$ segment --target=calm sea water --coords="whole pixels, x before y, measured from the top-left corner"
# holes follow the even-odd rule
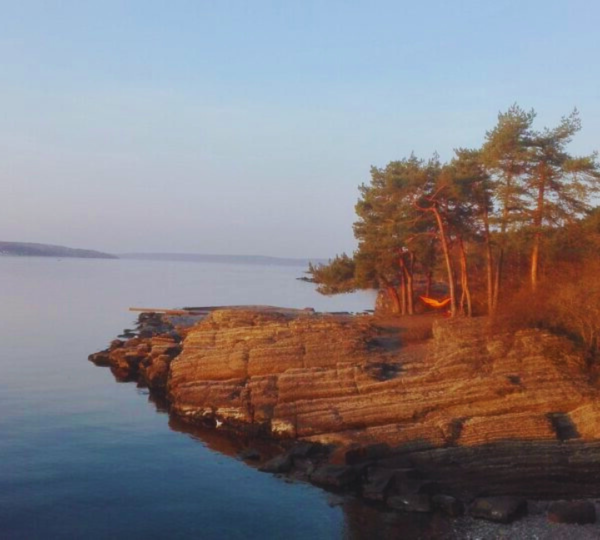
[[[307,484],[293,483],[257,471],[235,458],[237,445],[212,432],[191,435],[149,401],[148,394],[131,383],[117,384],[108,369],[96,367],[87,361],[88,354],[106,347],[109,341],[136,321],[128,307],[175,307],[189,305],[265,304],[333,311],[360,311],[373,307],[374,295],[366,293],[329,298],[318,295],[312,285],[295,280],[305,268],[154,261],[27,258],[0,258],[0,539],[119,538],[287,539],[437,538],[446,525],[426,516],[412,516],[365,505],[352,497],[339,498]]]
[[[170,307],[189,305],[266,304],[301,308],[310,306],[320,310],[360,310],[372,307],[373,299],[369,293],[329,298],[316,294],[312,285],[295,280],[304,268],[270,266],[121,260],[97,260],[0,257],[0,538],[337,538],[352,535],[343,508],[331,506],[328,494],[305,484],[292,484],[250,468],[243,463],[210,448],[206,443],[171,429],[166,414],[158,414],[143,391],[130,384],[117,384],[107,369],[97,368],[87,361],[88,354],[102,348],[125,327],[131,327],[136,316],[128,311],[129,306]]]

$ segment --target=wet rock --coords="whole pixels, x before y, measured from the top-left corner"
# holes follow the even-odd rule
[[[362,487],[362,494],[364,498],[377,501],[385,501],[389,490],[395,479],[395,471],[388,469],[374,466],[368,468],[366,472],[366,480]]]
[[[387,498],[387,505],[392,508],[408,512],[428,513],[433,510],[430,497],[428,494],[416,494],[394,495]]]
[[[275,474],[288,473],[292,469],[293,463],[292,459],[290,455],[286,453],[275,457],[265,463],[259,467],[259,471],[264,472]]]
[[[96,365],[105,367],[110,365],[110,357],[109,350],[103,350],[105,351],[100,351],[96,353],[90,354],[87,359]]]
[[[384,443],[374,444],[355,448],[351,448],[345,452],[345,463],[348,465],[353,465],[370,461],[378,460],[389,456],[390,452],[390,449],[388,445]]]
[[[253,448],[249,448],[240,452],[238,455],[239,458],[246,461],[258,461],[261,459],[261,455],[259,451]]]
[[[300,459],[304,459],[327,454],[327,448],[323,445],[317,443],[313,443],[309,441],[302,441],[295,444],[289,451],[289,455],[295,460]]]
[[[523,517],[527,512],[527,501],[521,498],[505,496],[499,496],[497,497],[488,497],[475,499],[470,507],[470,515],[473,517],[501,523],[509,523]]]
[[[299,477],[310,477],[314,472],[316,468],[316,464],[312,459],[308,458],[294,458],[293,461],[294,470],[297,472]]]
[[[464,514],[464,506],[462,502],[458,499],[452,496],[440,494],[432,496],[432,503],[434,508],[447,515],[451,517],[458,517]]]
[[[339,465],[334,465],[326,464],[317,468],[311,476],[311,481],[316,484],[324,486],[339,488],[347,488],[352,486],[358,481],[358,470],[354,467]]]
[[[586,524],[595,523],[597,518],[594,504],[589,501],[556,501],[549,505],[547,516],[549,521],[555,523]]]
[[[401,494],[428,493],[432,491],[430,482],[424,479],[422,474],[417,470],[413,468],[399,468],[394,470],[392,489],[393,489],[394,493]]]

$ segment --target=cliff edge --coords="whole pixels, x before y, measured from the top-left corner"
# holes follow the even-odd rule
[[[600,496],[600,396],[584,356],[566,339],[536,329],[501,335],[488,333],[486,319],[435,320],[432,339],[418,344],[403,344],[401,331],[394,336],[371,316],[326,315],[307,311],[220,309],[209,313],[185,329],[156,315],[157,331],[125,342],[114,342],[110,349],[91,357],[94,362],[111,366],[117,377],[138,379],[165,392],[172,413],[191,422],[210,422],[337,448],[329,462],[353,466],[367,462],[370,472],[360,471],[367,487],[379,473],[389,482],[379,491],[390,489],[388,471],[413,470],[435,482],[436,490],[470,500],[473,496],[513,494],[541,498]]]

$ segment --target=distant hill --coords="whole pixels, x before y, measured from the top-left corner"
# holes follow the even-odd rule
[[[160,253],[126,253],[124,254],[119,254],[120,258],[127,259],[150,260],[173,261],[196,262],[222,263],[231,264],[247,264],[266,265],[289,266],[307,267],[309,262],[324,262],[320,259],[288,258],[253,255],[225,255],[203,254]]]
[[[62,246],[35,243],[9,242],[0,241],[0,256],[30,256],[53,257],[90,258],[117,259],[118,257],[114,255],[92,250],[71,248]]]

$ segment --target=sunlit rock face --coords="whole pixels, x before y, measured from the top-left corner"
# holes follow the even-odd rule
[[[401,325],[369,316],[330,315],[298,310],[236,308],[211,311],[181,325],[156,315],[151,318],[152,330],[142,324],[139,334],[149,335],[111,343],[110,348],[89,357],[95,364],[108,365],[119,380],[135,380],[161,393],[165,392],[170,412],[188,422],[230,427],[335,447],[330,463],[353,467],[364,461],[389,479],[388,471],[411,470],[435,482],[440,492],[471,500],[472,496],[515,494],[534,497],[576,498],[600,496],[600,403],[595,374],[584,357],[567,339],[534,329],[505,334],[491,333],[485,319],[435,319],[432,339],[406,345],[401,338],[408,334]],[[376,483],[368,489],[384,499],[390,486]],[[317,465],[301,462],[310,471]]]
[[[251,310],[218,310],[188,333],[181,355],[172,363],[169,384],[169,396],[175,413],[191,417],[217,416],[221,419],[255,423],[268,424],[274,432],[282,435],[303,436],[315,432],[314,428],[299,426],[300,417],[307,423],[300,408],[303,402],[307,407],[314,401],[328,402],[341,398],[359,395],[358,381],[365,366],[376,359],[385,357],[384,351],[373,350],[372,340],[374,331],[367,318],[356,318],[308,313],[259,312]],[[319,422],[323,424],[316,432],[336,430],[338,421],[331,425],[331,414],[324,414]],[[368,374],[363,374],[367,379],[374,381]]]
[[[271,435],[296,438],[351,448],[363,448],[382,443],[391,450],[390,458],[377,460],[382,467],[396,467],[395,456],[409,456],[411,464],[440,483],[446,492],[459,495],[519,493],[534,496],[596,496],[600,491],[600,420],[598,394],[585,359],[568,340],[537,330],[526,330],[506,335],[489,334],[486,320],[436,320],[431,341],[405,346],[385,340],[372,317],[353,317],[244,310],[216,310],[188,332],[181,354],[171,362],[167,392],[172,412],[193,421],[212,418],[237,426],[260,426]]]
[[[394,446],[419,441],[433,447],[478,445],[509,439],[555,440],[582,437],[594,439],[600,432],[595,400],[598,391],[590,384],[585,359],[564,339],[533,329],[506,336],[486,336],[485,321],[440,321],[434,325],[434,338],[428,344],[388,349],[380,345],[372,319],[308,314],[291,314],[245,310],[222,310],[214,312],[189,332],[180,355],[171,363],[168,390],[174,413],[190,417],[215,416],[223,420],[267,424],[275,434],[339,443],[382,441]]]

